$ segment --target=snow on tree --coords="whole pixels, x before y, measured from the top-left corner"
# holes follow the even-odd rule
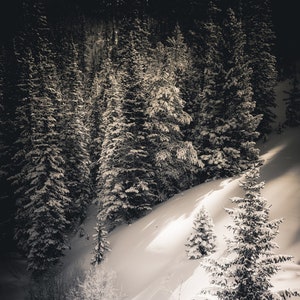
[[[105,230],[103,222],[100,216],[98,216],[98,220],[96,228],[95,227],[96,232],[93,236],[95,241],[94,254],[92,261],[92,264],[99,264],[103,261],[105,253],[110,250],[109,246],[109,242],[107,240],[107,231]]]
[[[146,125],[149,136],[150,147],[154,155],[154,162],[159,192],[166,194],[167,197],[179,191],[184,186],[186,187],[187,176],[190,172],[192,166],[200,166],[200,162],[198,161],[197,154],[191,142],[184,141],[183,133],[181,128],[190,122],[191,118],[184,110],[185,101],[181,97],[179,88],[176,85],[176,78],[173,65],[166,49],[160,42],[158,44],[154,54],[151,73],[147,74],[150,89],[148,93],[148,106],[146,111],[147,117]]]
[[[215,252],[216,240],[216,236],[214,232],[213,226],[213,222],[206,209],[202,207],[199,212],[196,216],[194,220],[193,231],[188,239],[188,243],[186,245],[187,249],[186,251],[189,259],[198,259],[202,257],[206,256],[214,252]]]
[[[15,229],[15,239],[20,250],[25,253],[28,251],[28,229],[31,224],[30,214],[31,212],[28,208],[29,199],[26,194],[27,184],[28,184],[26,178],[28,175],[29,170],[32,166],[31,162],[28,158],[28,154],[32,149],[32,141],[31,137],[34,126],[32,117],[35,108],[34,105],[33,100],[36,95],[38,87],[35,79],[37,78],[37,71],[34,67],[34,59],[30,50],[31,49],[26,48],[26,52],[22,53],[19,58],[20,68],[18,87],[20,95],[19,104],[16,110],[15,126],[19,128],[19,135],[15,142],[17,146],[18,150],[13,157],[14,166],[17,171],[10,179],[14,188],[16,202]]]
[[[131,30],[124,36],[120,42],[119,48],[121,57],[119,58],[121,81],[123,91],[122,108],[126,124],[125,146],[126,150],[123,154],[123,163],[122,167],[125,172],[123,181],[128,207],[126,214],[126,219],[136,218],[149,209],[154,203],[156,198],[154,194],[155,185],[153,167],[151,163],[147,137],[147,132],[145,128],[145,118],[146,104],[145,85],[147,85],[145,78],[145,70],[147,66],[148,37],[147,24],[141,23],[138,19],[134,19]]]
[[[240,184],[245,193],[244,197],[238,197],[232,198],[232,202],[237,206],[231,209],[226,209],[227,213],[231,216],[233,223],[227,227],[233,233],[232,237],[226,239],[227,249],[227,256],[218,260],[214,259],[209,259],[206,268],[210,275],[213,288],[205,291],[223,300],[231,300],[242,299],[246,300],[269,299],[283,299],[290,294],[298,295],[298,293],[287,290],[278,292],[273,292],[271,279],[280,269],[280,264],[291,260],[291,256],[283,255],[276,255],[273,250],[278,247],[274,240],[279,232],[279,226],[283,219],[269,220],[270,207],[267,202],[261,195],[261,190],[264,186],[264,182],[259,182],[260,172],[257,162],[251,170],[246,173],[245,178]]]
[[[223,107],[223,98],[222,89],[224,81],[224,73],[221,48],[222,36],[221,28],[217,21],[220,10],[214,2],[210,1],[208,9],[208,16],[203,28],[204,34],[203,38],[206,44],[202,65],[203,69],[203,85],[197,96],[198,107],[198,111],[194,116],[194,131],[192,134],[195,147],[200,158],[204,165],[198,176],[201,182],[209,178],[218,178],[224,176],[223,171],[226,165],[226,161],[223,149],[223,144],[224,134],[227,130],[224,118]]]
[[[29,248],[28,259],[28,268],[38,272],[47,270],[52,265],[56,263],[63,254],[65,247],[65,232],[68,222],[66,219],[66,212],[70,206],[69,191],[65,185],[64,166],[61,150],[59,147],[59,138],[56,130],[55,107],[56,101],[60,101],[60,94],[55,86],[56,74],[49,73],[49,62],[45,58],[40,60],[45,63],[38,66],[41,80],[37,94],[32,100],[35,108],[31,115],[33,119],[32,148],[26,155],[29,165],[26,178],[27,183],[25,195],[29,200],[27,207],[29,211],[30,226],[28,230],[28,244]]]
[[[275,99],[275,93],[274,89],[277,80],[276,59],[273,53],[273,47],[275,39],[275,36],[272,23],[271,8],[271,0],[248,0],[246,1],[242,1],[242,17],[244,30],[247,38],[246,51],[247,55],[249,55],[250,65],[253,71],[251,82],[253,90],[253,99],[256,103],[255,114],[264,116],[263,117],[257,130],[263,135],[270,133],[272,129],[272,124],[275,119],[275,115],[272,109],[276,106]]]
[[[112,63],[109,58],[106,63],[106,67],[109,72],[106,84],[107,87],[104,94],[104,100],[107,104],[106,110],[103,115],[105,133],[99,163],[99,167],[96,181],[97,197],[99,200],[101,208],[100,215],[97,217],[116,225],[123,222],[126,215],[127,208],[130,208],[125,190],[126,172],[126,163],[124,159],[125,152],[127,151],[126,136],[127,126],[125,122],[122,105],[123,97],[123,91],[120,85],[120,78],[113,68]]]
[[[292,83],[292,89],[289,91],[284,91],[287,95],[288,96],[284,100],[286,104],[286,119],[285,124],[291,127],[299,126],[300,122],[300,96],[299,81],[297,77],[297,74],[294,74],[294,77]]]
[[[124,294],[116,287],[116,275],[113,271],[109,271],[104,268],[106,267],[99,266],[95,266],[87,272],[85,277],[82,281],[78,281],[78,283],[76,287],[71,288],[66,297],[67,300],[103,300],[121,300],[126,298]]]
[[[69,43],[69,45],[67,61],[62,79],[62,86],[63,108],[64,114],[62,119],[61,134],[61,146],[64,156],[65,165],[64,166],[66,177],[66,185],[70,192],[70,197],[72,200],[72,205],[68,213],[68,218],[74,222],[79,219],[83,219],[85,215],[87,206],[89,204],[91,195],[91,178],[90,174],[91,162],[89,153],[90,133],[87,125],[88,113],[85,101],[83,95],[83,76],[78,65],[78,56],[76,47],[73,43]]]
[[[20,147],[14,158],[19,168],[19,172],[12,178],[16,187],[17,210],[16,215],[16,231],[15,238],[19,246],[27,256],[28,266],[35,274],[48,270],[50,266],[56,263],[63,254],[65,247],[65,233],[68,222],[65,215],[70,206],[69,192],[65,185],[64,164],[61,150],[59,146],[59,137],[57,129],[57,119],[61,102],[61,94],[58,86],[57,75],[49,42],[45,34],[47,30],[44,15],[40,15],[40,2],[30,7],[36,16],[32,20],[34,28],[30,33],[32,40],[27,40],[28,36],[24,36],[22,49],[20,81],[18,85],[22,95],[16,115],[16,126],[20,126],[20,133],[17,143],[25,148]],[[36,46],[35,51],[31,51],[33,42]]]
[[[225,123],[223,132],[222,151],[226,160],[223,171],[224,176],[230,176],[238,173],[248,168],[248,166],[258,159],[258,152],[255,141],[258,138],[259,134],[256,130],[261,119],[261,116],[254,116],[255,103],[252,97],[253,95],[251,81],[252,70],[249,66],[249,62],[244,50],[246,41],[245,36],[242,30],[242,24],[237,19],[233,10],[228,8],[223,27],[223,43],[224,41],[223,54],[224,60],[223,65],[225,73],[223,87],[223,114]]]
[[[136,217],[150,209],[152,193],[146,180],[149,175],[146,168],[141,168],[143,164],[141,160],[144,155],[143,149],[138,150],[132,147],[135,133],[130,131],[132,124],[126,120],[124,110],[124,89],[120,88],[121,75],[114,69],[110,60],[107,63],[107,68],[111,70],[107,84],[107,88],[104,95],[107,106],[105,113],[103,114],[104,126],[106,128],[99,163],[99,168],[97,178],[97,199],[99,199],[101,210],[99,215],[108,225],[113,227],[123,222],[129,222]]]

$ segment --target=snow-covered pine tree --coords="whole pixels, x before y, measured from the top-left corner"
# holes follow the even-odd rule
[[[124,94],[120,82],[120,77],[113,67],[110,59],[106,60],[105,67],[108,71],[108,76],[106,80],[106,88],[103,101],[107,103],[106,111],[104,112],[103,117],[105,131],[100,158],[98,164],[99,166],[96,183],[97,193],[97,199],[99,200],[101,209],[97,219],[102,220],[109,226],[113,227],[127,220],[127,210],[135,209],[129,204],[125,186],[127,177],[125,154],[129,150],[127,143],[127,127],[122,105]]]
[[[291,257],[286,255],[276,255],[273,250],[278,247],[274,240],[279,231],[279,226],[283,219],[269,220],[270,207],[267,202],[261,195],[261,190],[264,186],[264,182],[258,182],[260,176],[259,163],[255,163],[251,169],[246,173],[245,180],[240,183],[245,193],[244,197],[238,197],[232,198],[232,202],[237,206],[231,209],[226,209],[227,213],[231,216],[233,223],[227,227],[234,235],[226,240],[227,248],[227,257],[222,259],[208,259],[208,264],[206,268],[211,277],[211,282],[214,286],[214,289],[203,292],[209,292],[222,300],[230,300],[285,299],[290,295],[298,295],[298,293],[289,290],[273,292],[271,279],[280,269],[280,264],[291,260]]]
[[[87,69],[87,79],[85,84],[86,88],[85,97],[89,99],[90,104],[89,121],[89,125],[91,138],[90,151],[91,163],[92,161],[91,169],[91,173],[93,185],[93,192],[97,192],[96,184],[97,173],[99,169],[99,165],[98,165],[101,153],[101,150],[105,132],[105,128],[103,120],[103,115],[106,109],[106,106],[104,94],[106,89],[109,88],[107,79],[110,75],[111,68],[107,68],[107,59],[111,59],[111,54],[115,41],[115,30],[114,24],[106,24],[102,30],[98,30],[88,38],[87,45],[86,61]]]
[[[203,39],[206,45],[204,52],[202,65],[203,69],[203,85],[197,96],[198,110],[194,115],[194,130],[192,133],[194,144],[199,157],[204,165],[198,174],[200,182],[210,178],[218,178],[224,176],[223,170],[225,169],[226,161],[223,151],[223,135],[227,130],[226,124],[224,119],[223,110],[224,105],[223,100],[223,86],[224,80],[223,59],[221,50],[222,36],[221,27],[218,23],[218,17],[220,10],[213,1],[209,2],[207,19],[203,26]]]
[[[20,96],[15,118],[15,126],[19,128],[18,137],[15,142],[18,150],[13,157],[14,166],[16,171],[17,172],[10,177],[14,191],[16,202],[15,227],[15,239],[18,247],[23,253],[27,253],[29,247],[28,244],[28,231],[31,221],[30,214],[31,212],[28,208],[29,199],[26,195],[26,191],[28,183],[26,179],[28,175],[28,172],[32,165],[27,156],[32,148],[32,142],[31,137],[34,125],[33,122],[32,117],[34,106],[32,99],[35,97],[38,89],[36,79],[37,77],[34,59],[29,48],[24,47],[24,52],[20,53],[17,53],[19,66],[19,81],[17,85]]]
[[[242,13],[243,27],[247,38],[246,49],[246,53],[249,57],[250,61],[250,66],[253,71],[252,77],[253,99],[256,103],[255,114],[263,116],[258,128],[258,130],[262,136],[272,132],[272,124],[275,119],[275,115],[272,109],[276,106],[275,99],[275,93],[274,89],[277,80],[276,59],[273,53],[273,47],[275,39],[275,36],[272,23],[271,6],[271,0],[248,0],[246,1],[242,1]]]
[[[166,45],[166,51],[168,56],[170,72],[174,73],[174,83],[179,90],[179,94],[182,99],[184,99],[184,106],[183,108],[186,113],[190,115],[191,119],[189,123],[181,124],[181,130],[183,134],[183,140],[187,141],[191,141],[192,139],[190,132],[194,125],[193,119],[194,113],[197,109],[194,105],[193,101],[196,96],[196,86],[199,88],[199,76],[193,64],[192,52],[186,42],[183,34],[178,24],[177,23],[171,36],[167,38]],[[183,189],[189,188],[193,183],[198,182],[195,175],[198,173],[199,165],[191,167],[190,173],[186,173],[185,179],[182,185]]]
[[[193,227],[193,231],[189,237],[186,245],[187,249],[186,248],[187,255],[189,259],[199,259],[212,253],[215,252],[216,242],[216,236],[213,227],[214,227],[213,222],[207,211],[203,206],[200,210],[196,216],[194,220]]]
[[[46,19],[42,13],[42,5],[39,1],[34,3],[28,2],[28,8],[32,13],[25,16],[30,18],[32,27],[30,31],[25,31],[23,52],[24,58],[22,62],[24,66],[20,79],[19,87],[23,94],[17,114],[16,125],[20,124],[21,131],[18,141],[25,148],[19,148],[19,152],[15,156],[17,162],[24,159],[20,166],[20,172],[13,177],[16,184],[17,200],[16,225],[16,240],[28,259],[28,268],[33,270],[35,274],[48,270],[50,266],[57,262],[62,255],[65,247],[65,231],[68,224],[65,215],[70,206],[70,202],[65,184],[62,153],[59,147],[59,139],[57,129],[57,118],[61,101],[61,95],[58,88],[57,75],[49,42],[46,36],[47,30]],[[33,45],[36,47],[31,51]]]
[[[26,155],[29,165],[26,178],[27,184],[25,194],[29,201],[26,208],[30,210],[30,226],[28,230],[28,244],[29,248],[28,259],[28,268],[35,272],[46,271],[51,266],[56,263],[63,254],[65,247],[65,233],[68,222],[66,218],[66,213],[70,206],[69,191],[65,185],[64,164],[61,151],[59,147],[59,138],[56,126],[56,110],[57,102],[61,101],[61,96],[55,83],[57,74],[48,72],[52,69],[49,65],[53,63],[45,57],[40,59],[38,64],[39,84],[36,96],[31,100],[34,107],[32,114],[33,131],[31,136],[32,144],[32,148]]]
[[[123,153],[123,163],[122,167],[126,172],[124,184],[127,201],[129,205],[126,215],[127,219],[138,217],[151,206],[155,203],[155,197],[154,193],[155,185],[153,167],[151,163],[146,131],[145,126],[146,97],[145,86],[148,84],[145,79],[145,69],[147,69],[149,56],[148,54],[149,48],[147,23],[143,23],[138,19],[134,19],[131,30],[125,35],[120,37],[120,45],[118,45],[119,55],[119,61],[117,62],[120,66],[121,81],[124,93],[123,95],[122,108],[126,124],[126,136],[125,144],[127,151]]]
[[[93,236],[95,242],[94,253],[91,264],[99,264],[103,261],[105,253],[110,250],[109,246],[109,242],[107,240],[107,232],[104,226],[104,223],[99,214],[97,224],[95,228],[96,232]]]
[[[300,94],[299,81],[297,77],[297,73],[295,73],[292,82],[292,89],[289,91],[284,91],[287,95],[288,96],[284,100],[286,104],[286,119],[285,123],[287,126],[294,127],[299,125],[300,123]]]
[[[185,142],[181,127],[188,124],[192,119],[184,110],[185,101],[181,98],[180,91],[176,84],[175,68],[167,50],[162,43],[158,43],[154,53],[151,72],[147,75],[149,87],[148,98],[148,106],[146,110],[147,118],[146,126],[149,136],[150,147],[153,151],[158,190],[160,194],[169,197],[183,188],[187,187],[187,177],[191,170],[192,166],[200,166],[200,162],[198,161],[197,154],[191,142]]]
[[[224,59],[223,64],[225,74],[223,86],[223,111],[224,123],[222,135],[222,152],[224,155],[223,175],[228,176],[236,174],[248,168],[252,163],[258,159],[258,152],[255,141],[258,138],[259,134],[256,130],[261,119],[261,116],[254,116],[255,103],[252,97],[252,91],[251,80],[252,70],[249,66],[249,62],[244,50],[246,41],[245,36],[242,30],[242,24],[237,19],[233,10],[228,8],[223,27],[223,55]]]
[[[70,42],[67,45],[69,49],[65,52],[68,56],[66,65],[63,71],[62,82],[63,109],[64,113],[62,120],[61,135],[61,146],[65,163],[64,167],[66,176],[66,186],[70,192],[71,204],[70,211],[68,211],[68,219],[73,223],[84,218],[87,206],[89,204],[91,195],[91,178],[90,173],[91,163],[89,151],[90,137],[90,133],[87,126],[88,114],[87,107],[83,97],[83,76],[78,65],[78,56],[76,46]]]

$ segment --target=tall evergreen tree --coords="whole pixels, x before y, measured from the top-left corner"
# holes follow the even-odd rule
[[[221,45],[222,41],[222,36],[221,27],[218,22],[219,9],[214,2],[210,1],[208,9],[208,16],[204,26],[204,39],[206,42],[206,47],[204,51],[202,67],[203,67],[203,80],[202,87],[197,96],[198,109],[194,116],[194,132],[192,132],[193,140],[199,156],[204,165],[203,169],[199,172],[199,180],[202,181],[211,178],[216,178],[224,176],[223,170],[225,169],[226,161],[223,149],[224,132],[226,132],[225,122],[223,112],[224,102],[223,91],[224,75],[222,51]]]
[[[274,88],[277,80],[276,59],[273,53],[273,45],[275,40],[275,36],[272,23],[271,7],[270,0],[253,0],[249,1],[242,1],[242,16],[244,25],[244,29],[247,37],[246,52],[249,56],[250,60],[250,66],[253,71],[252,77],[253,99],[256,103],[255,114],[257,115],[261,114],[263,117],[257,130],[263,135],[270,133],[272,129],[272,125],[275,119],[275,115],[273,109],[276,105]]]
[[[91,163],[89,151],[90,133],[87,124],[88,116],[87,107],[83,97],[83,76],[78,65],[78,58],[76,46],[70,42],[67,63],[62,80],[64,82],[62,91],[64,100],[64,113],[61,131],[61,141],[65,164],[66,184],[70,192],[70,196],[72,200],[72,207],[69,213],[70,220],[74,220],[83,219],[85,215],[87,206],[89,203],[91,195],[91,178],[90,173]]]
[[[248,58],[245,53],[245,36],[242,30],[241,22],[238,21],[232,9],[228,9],[223,28],[223,42],[224,40],[223,52],[224,60],[223,65],[225,73],[223,87],[223,115],[225,124],[223,134],[223,145],[222,150],[226,162],[223,168],[223,172],[225,176],[236,174],[248,168],[249,164],[258,159],[258,152],[255,141],[259,135],[256,129],[261,119],[261,116],[254,116],[255,103],[252,97],[253,95],[251,81],[252,70],[249,66]]]
[[[245,193],[244,197],[236,197],[231,200],[237,206],[232,209],[225,209],[232,218],[233,224],[228,227],[234,235],[226,240],[228,257],[222,260],[209,259],[210,263],[207,268],[211,276],[211,281],[217,288],[210,292],[219,299],[226,300],[242,299],[246,300],[269,299],[286,299],[288,296],[300,294],[288,290],[277,292],[272,291],[271,277],[279,271],[281,263],[291,260],[291,256],[279,255],[274,255],[274,249],[278,247],[274,241],[278,233],[278,229],[282,219],[269,221],[269,216],[270,208],[266,201],[261,195],[261,190],[264,186],[264,182],[259,182],[259,168],[256,163],[251,170],[246,173],[245,180],[240,183]]]
[[[120,84],[120,78],[112,67],[112,63],[109,59],[105,65],[109,73],[106,84],[106,89],[104,95],[107,106],[106,110],[103,115],[105,131],[102,147],[101,155],[99,161],[99,168],[97,176],[97,197],[99,200],[101,209],[98,218],[109,224],[110,226],[114,226],[122,222],[130,220],[129,211],[136,208],[130,206],[126,192],[126,185],[127,175],[125,153],[130,150],[126,143],[127,127],[122,105],[124,93]],[[141,205],[140,209],[145,209]]]
[[[32,100],[35,106],[33,118],[32,149],[26,156],[30,164],[26,178],[28,181],[25,194],[29,200],[28,207],[31,217],[28,241],[29,248],[28,261],[28,267],[37,272],[44,271],[57,262],[62,255],[65,248],[65,231],[68,224],[66,217],[66,212],[70,207],[70,200],[68,196],[69,192],[65,185],[65,179],[63,167],[64,163],[59,145],[59,140],[55,116],[57,101],[61,101],[59,93],[54,83],[56,74],[49,73],[48,65],[50,63],[45,56],[42,60],[44,64],[39,65],[38,72],[42,76],[36,96]]]
[[[14,182],[16,186],[17,205],[16,220],[16,240],[28,259],[28,267],[36,273],[47,270],[50,266],[57,262],[62,255],[65,247],[65,238],[64,234],[68,223],[66,219],[66,212],[70,207],[70,201],[68,197],[68,191],[66,187],[63,167],[64,163],[59,143],[57,120],[60,114],[61,96],[58,86],[56,69],[54,63],[49,41],[46,36],[47,30],[46,20],[41,10],[42,6],[41,2],[33,3],[29,2],[28,8],[33,13],[26,16],[32,16],[31,23],[34,27],[26,32],[20,48],[23,55],[19,86],[22,96],[17,112],[16,125],[21,127],[18,143],[20,147],[14,158],[18,164],[21,160],[19,173],[14,176]]]
[[[176,78],[173,58],[169,56],[168,50],[160,43],[156,47],[152,65],[153,69],[149,74],[149,84],[150,88],[148,96],[149,101],[147,109],[147,120],[146,124],[149,135],[150,146],[153,150],[154,156],[154,162],[158,184],[158,189],[163,197],[164,193],[167,197],[177,192],[183,188],[187,188],[189,180],[187,180],[192,167],[201,165],[197,158],[197,154],[191,142],[185,142],[181,128],[185,125],[189,124],[191,118],[184,110],[185,101],[181,97],[179,88],[176,85]]]
[[[140,211],[141,212],[153,204],[155,200],[154,191],[155,185],[147,139],[147,133],[145,129],[145,122],[146,100],[145,87],[147,83],[145,79],[145,73],[147,66],[147,61],[148,57],[147,53],[149,44],[148,39],[149,33],[147,30],[147,23],[141,23],[139,19],[133,20],[133,27],[127,35],[123,36],[119,46],[121,56],[119,59],[122,84],[124,88],[123,107],[123,111],[126,122],[126,129],[127,131],[125,144],[128,150],[124,153],[124,160],[126,164],[126,179],[125,188],[127,197],[131,207],[136,207],[136,213],[131,209],[131,213],[133,217],[138,216]]]

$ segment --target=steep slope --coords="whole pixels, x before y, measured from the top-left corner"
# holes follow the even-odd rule
[[[216,257],[221,256],[224,249],[224,237],[227,233],[225,227],[230,221],[223,207],[231,207],[230,197],[242,195],[242,190],[238,187],[239,178],[208,182],[176,195],[168,201],[158,206],[148,215],[132,224],[119,227],[110,234],[109,239],[112,251],[108,254],[105,263],[105,268],[116,272],[118,285],[127,296],[126,299],[143,300],[152,300],[177,299],[186,300],[191,299],[204,287],[208,285],[208,278],[198,261],[188,261],[185,251],[185,245],[187,238],[191,231],[193,219],[201,205],[205,205],[214,220],[218,241]],[[264,165],[262,169],[262,180],[266,181],[266,186],[263,191],[263,195],[272,206],[271,211],[271,218],[284,218],[277,241],[280,247],[279,253],[294,255],[294,263],[283,266],[283,270],[273,279],[276,290],[285,287],[296,288],[300,287],[300,255],[300,161],[299,157],[300,141],[300,128],[286,130],[280,134],[273,134],[267,143],[260,145]],[[65,259],[65,270],[70,271],[75,262],[81,262],[87,269],[91,256],[91,247],[92,241],[76,237],[71,244],[71,249]],[[91,210],[85,229],[88,234],[92,235],[93,217],[95,210]]]

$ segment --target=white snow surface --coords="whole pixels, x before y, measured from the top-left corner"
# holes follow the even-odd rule
[[[129,225],[122,225],[109,234],[109,240],[112,251],[106,255],[105,268],[116,273],[118,286],[126,296],[125,299],[140,300],[157,300],[178,299],[182,300],[201,299],[209,299],[197,296],[198,292],[209,285],[208,276],[201,265],[201,260],[188,260],[185,250],[185,244],[192,230],[193,220],[200,207],[204,205],[213,219],[217,236],[217,251],[213,256],[221,257],[225,248],[224,236],[228,234],[226,226],[230,223],[230,219],[224,210],[225,207],[232,207],[230,198],[236,196],[242,196],[244,191],[238,186],[240,178],[213,181],[200,185],[176,195],[164,203],[157,206],[146,216]],[[267,143],[260,145],[264,165],[261,172],[262,180],[267,183],[261,194],[267,199],[271,206],[271,218],[283,218],[284,222],[280,227],[280,232],[276,240],[279,246],[278,253],[294,256],[293,262],[282,265],[282,270],[273,278],[274,290],[288,288],[295,289],[300,288],[300,163],[299,155],[300,147],[300,128],[286,130],[281,134],[273,134]],[[92,241],[76,236],[71,242],[71,249],[66,254],[64,261],[64,271],[70,271],[74,264],[79,262],[84,268],[89,268],[89,263],[92,256]],[[92,206],[89,211],[89,215],[84,225],[85,231],[92,237],[96,213],[96,207]]]

